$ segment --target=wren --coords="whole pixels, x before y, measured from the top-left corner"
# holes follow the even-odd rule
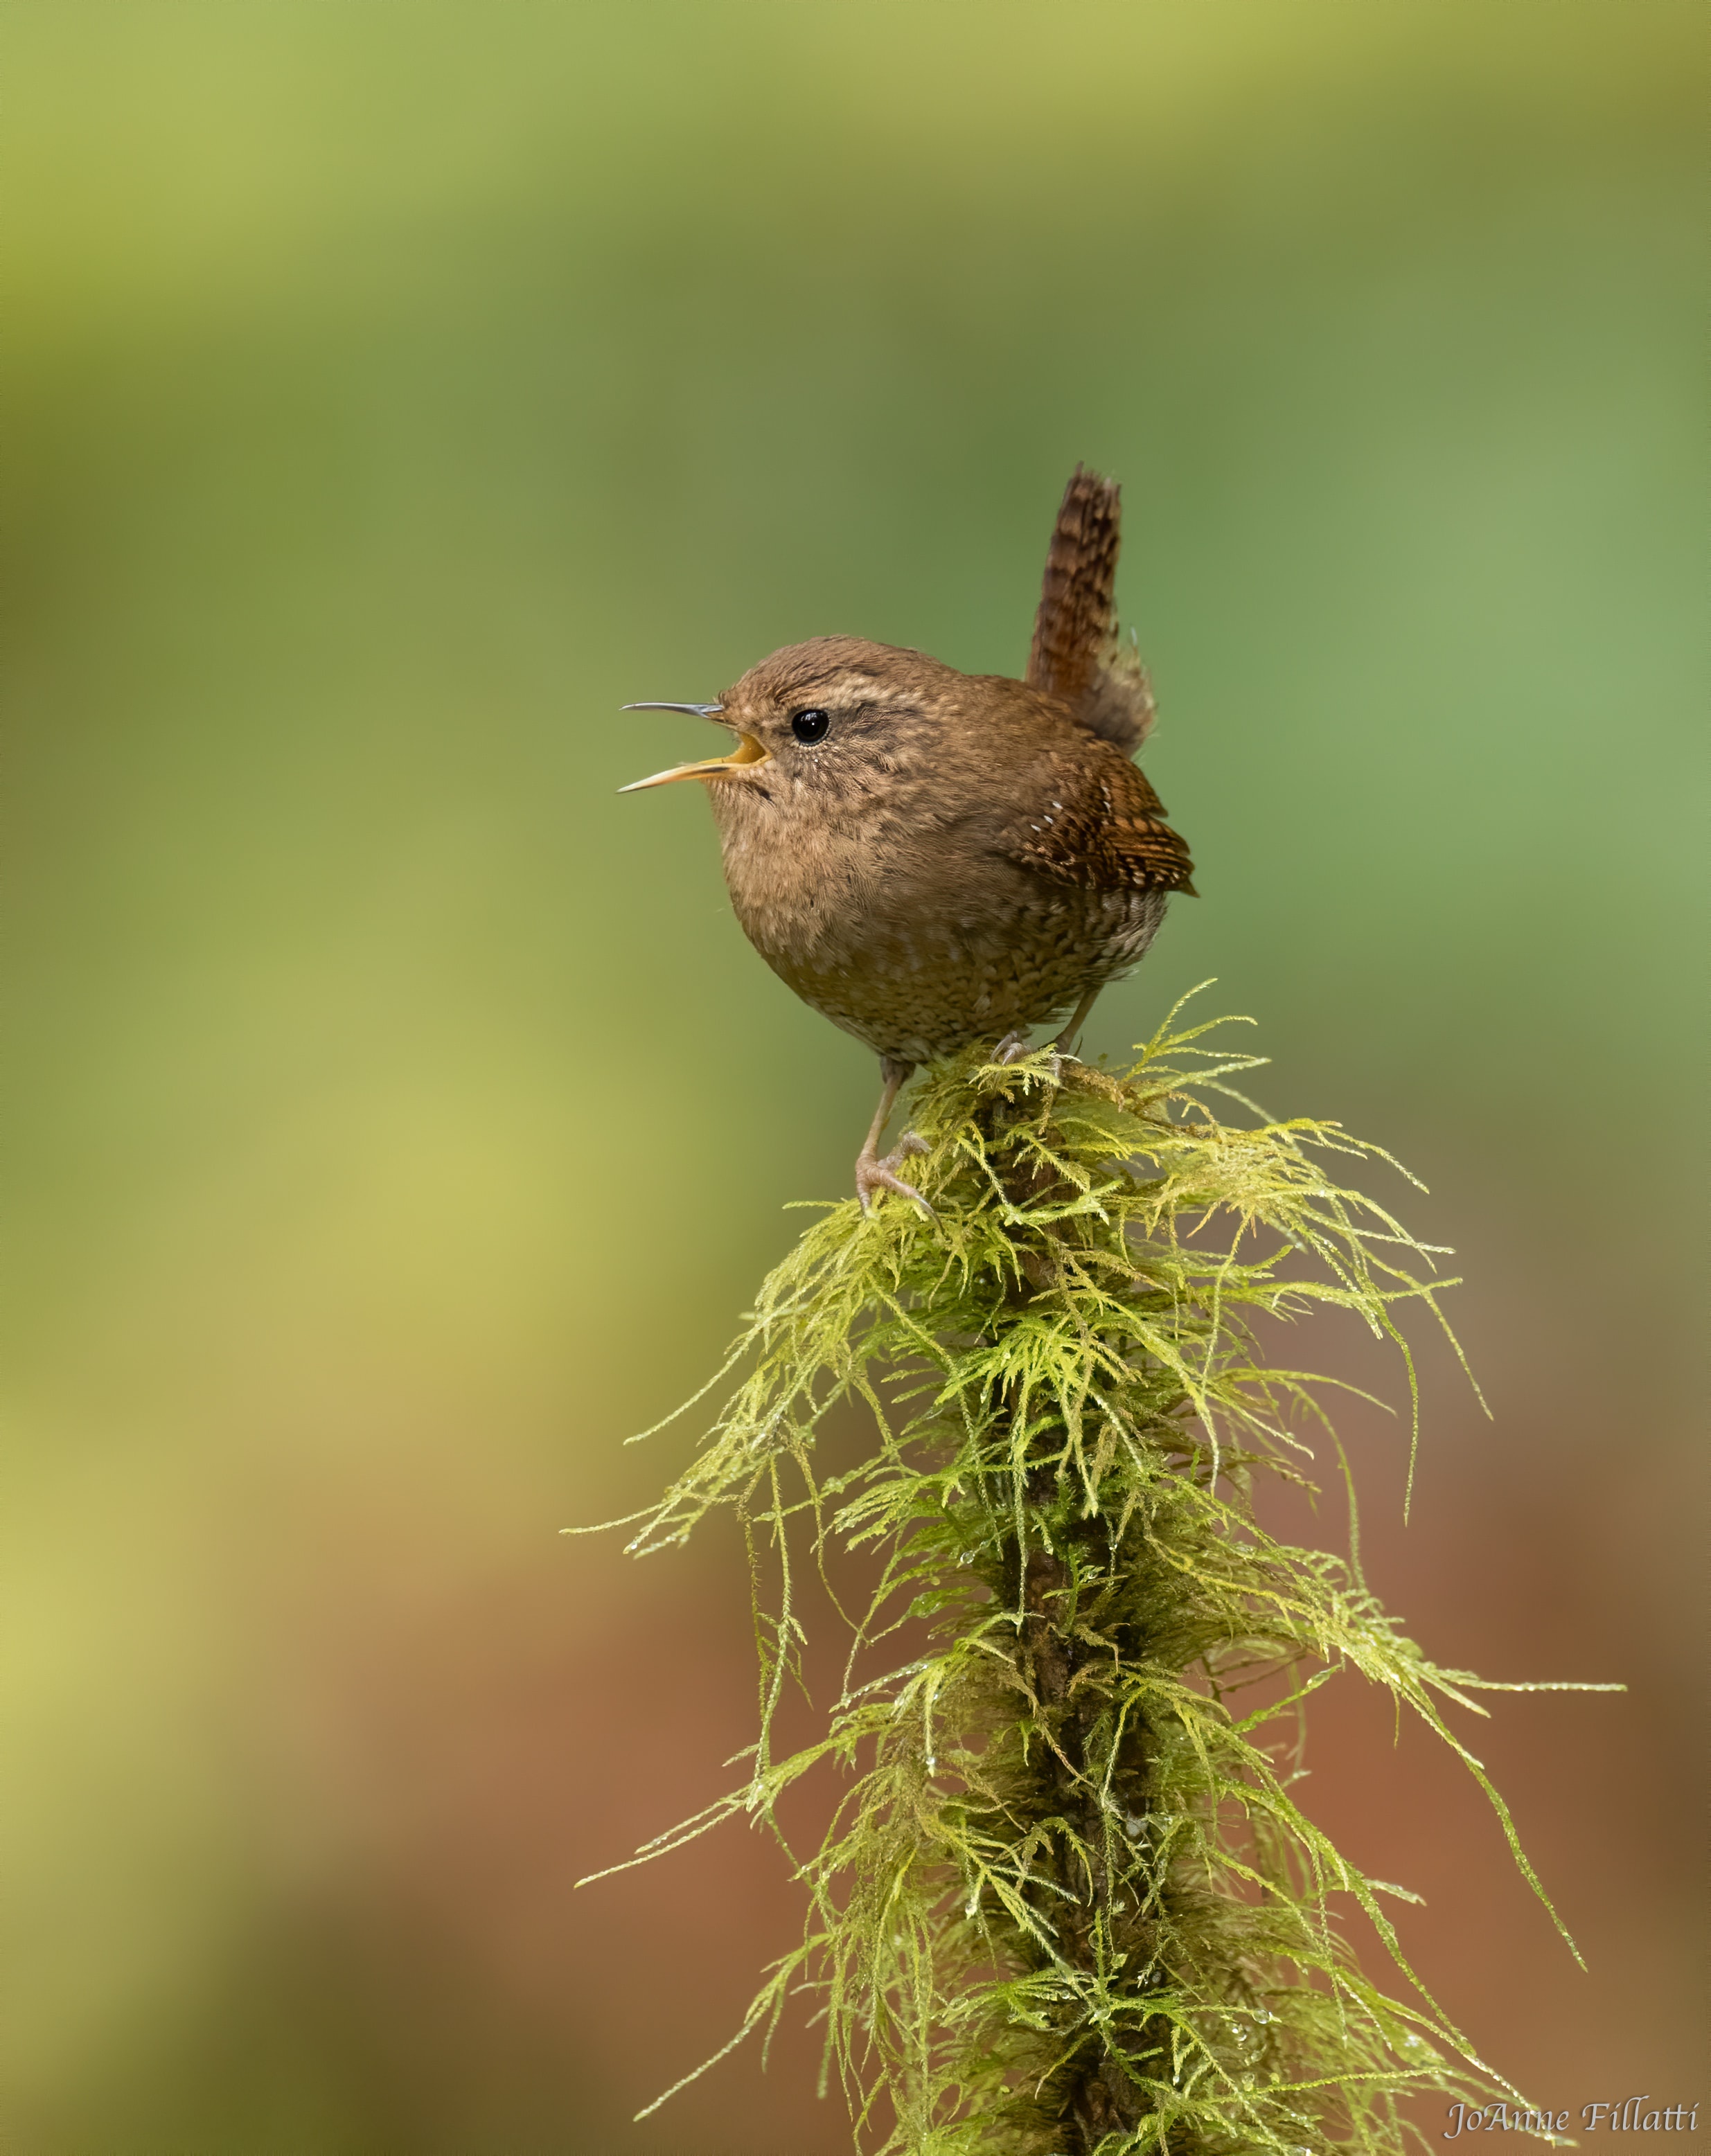
[[[1133,756],[1153,724],[1154,701],[1138,656],[1119,641],[1112,608],[1121,509],[1118,486],[1078,466],[1066,490],[1051,542],[1025,679],[966,675],[922,653],[843,635],[820,636],[772,653],[712,704],[635,704],[625,709],[686,711],[721,723],[737,737],[729,756],[676,766],[620,790],[632,792],[687,778],[704,781],[721,837],[725,877],[738,921],[763,957],[799,996],[879,1055],[881,1101],[855,1169],[863,1211],[885,1189],[931,1208],[897,1171],[922,1142],[911,1135],[883,1158],[878,1144],[899,1091],[915,1067],[984,1040],[1014,1055],[1031,1028],[1071,1013],[1057,1045],[1070,1050],[1100,989],[1134,967],[1154,938],[1172,891],[1193,893],[1191,860]]]

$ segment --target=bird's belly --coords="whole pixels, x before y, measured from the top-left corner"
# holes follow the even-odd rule
[[[742,927],[769,964],[804,1002],[886,1057],[916,1064],[1063,1015],[1089,990],[1123,973],[1143,955],[1163,916],[1166,894],[1159,891],[1101,891],[1051,886],[1030,877],[976,902],[953,890],[886,900],[820,920],[810,935],[796,921],[783,933],[778,915],[737,905]]]

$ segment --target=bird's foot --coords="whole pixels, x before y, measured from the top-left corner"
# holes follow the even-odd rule
[[[994,1050],[993,1061],[999,1065],[1012,1065],[1033,1052],[1025,1033],[1015,1029],[1005,1037]],[[1064,1050],[1064,1040],[1060,1036],[1047,1045],[1053,1051],[1049,1068],[1049,1075],[1054,1084],[1060,1081]]]
[[[912,1154],[924,1154],[931,1151],[926,1141],[915,1132],[907,1132],[891,1152],[881,1158],[872,1147],[865,1148],[856,1163],[856,1188],[863,1214],[870,1214],[874,1199],[881,1191],[889,1191],[918,1204],[929,1220],[937,1218],[932,1208],[920,1191],[901,1178],[897,1171]]]

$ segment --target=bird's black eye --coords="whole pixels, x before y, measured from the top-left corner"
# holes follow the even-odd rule
[[[825,737],[830,726],[830,714],[824,709],[810,708],[793,712],[790,721],[793,732],[797,739],[805,743],[816,743]]]

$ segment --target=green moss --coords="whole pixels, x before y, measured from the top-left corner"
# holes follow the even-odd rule
[[[640,1862],[740,1814],[772,1823],[780,1794],[823,1760],[850,1779],[825,1842],[798,1865],[810,1903],[804,1943],[771,1972],[737,2038],[773,2025],[794,1992],[816,1997],[860,2144],[920,2156],[1401,2149],[1410,2134],[1397,2100],[1422,2087],[1478,2101],[1509,2095],[1411,1976],[1372,1881],[1342,1857],[1293,1800],[1306,1697],[1338,1671],[1355,1669],[1427,1722],[1478,1779],[1540,1899],[1504,1806],[1439,1706],[1493,1686],[1431,1665],[1367,1590],[1358,1559],[1279,1543],[1255,1519],[1256,1477],[1308,1478],[1311,1435],[1335,1441],[1315,1378],[1270,1362],[1250,1322],[1341,1306],[1397,1344],[1415,1390],[1397,1312],[1411,1301],[1438,1315],[1431,1251],[1331,1170],[1386,1157],[1327,1122],[1267,1122],[1228,1082],[1257,1060],[1200,1047],[1210,1027],[1171,1032],[1176,1013],[1122,1078],[1044,1052],[1003,1066],[970,1055],[927,1074],[914,1102],[934,1221],[900,1203],[830,1208],[768,1281],[725,1373],[753,1361],[688,1471],[640,1522],[637,1553],[680,1543],[713,1507],[733,1507],[749,1537],[763,1681],[759,1735],[742,1785],[640,1853]],[[881,1583],[851,1645],[852,1671],[910,1624],[907,1663],[845,1691],[815,1745],[775,1758],[773,1716],[803,1641],[793,1579],[833,1541],[876,1552]],[[833,1479],[816,1469],[816,1429],[830,1408],[852,1395],[872,1411],[871,1456]],[[1410,1988],[1411,2004],[1386,1997],[1359,1969],[1335,1924],[1336,1895],[1364,1908]]]

